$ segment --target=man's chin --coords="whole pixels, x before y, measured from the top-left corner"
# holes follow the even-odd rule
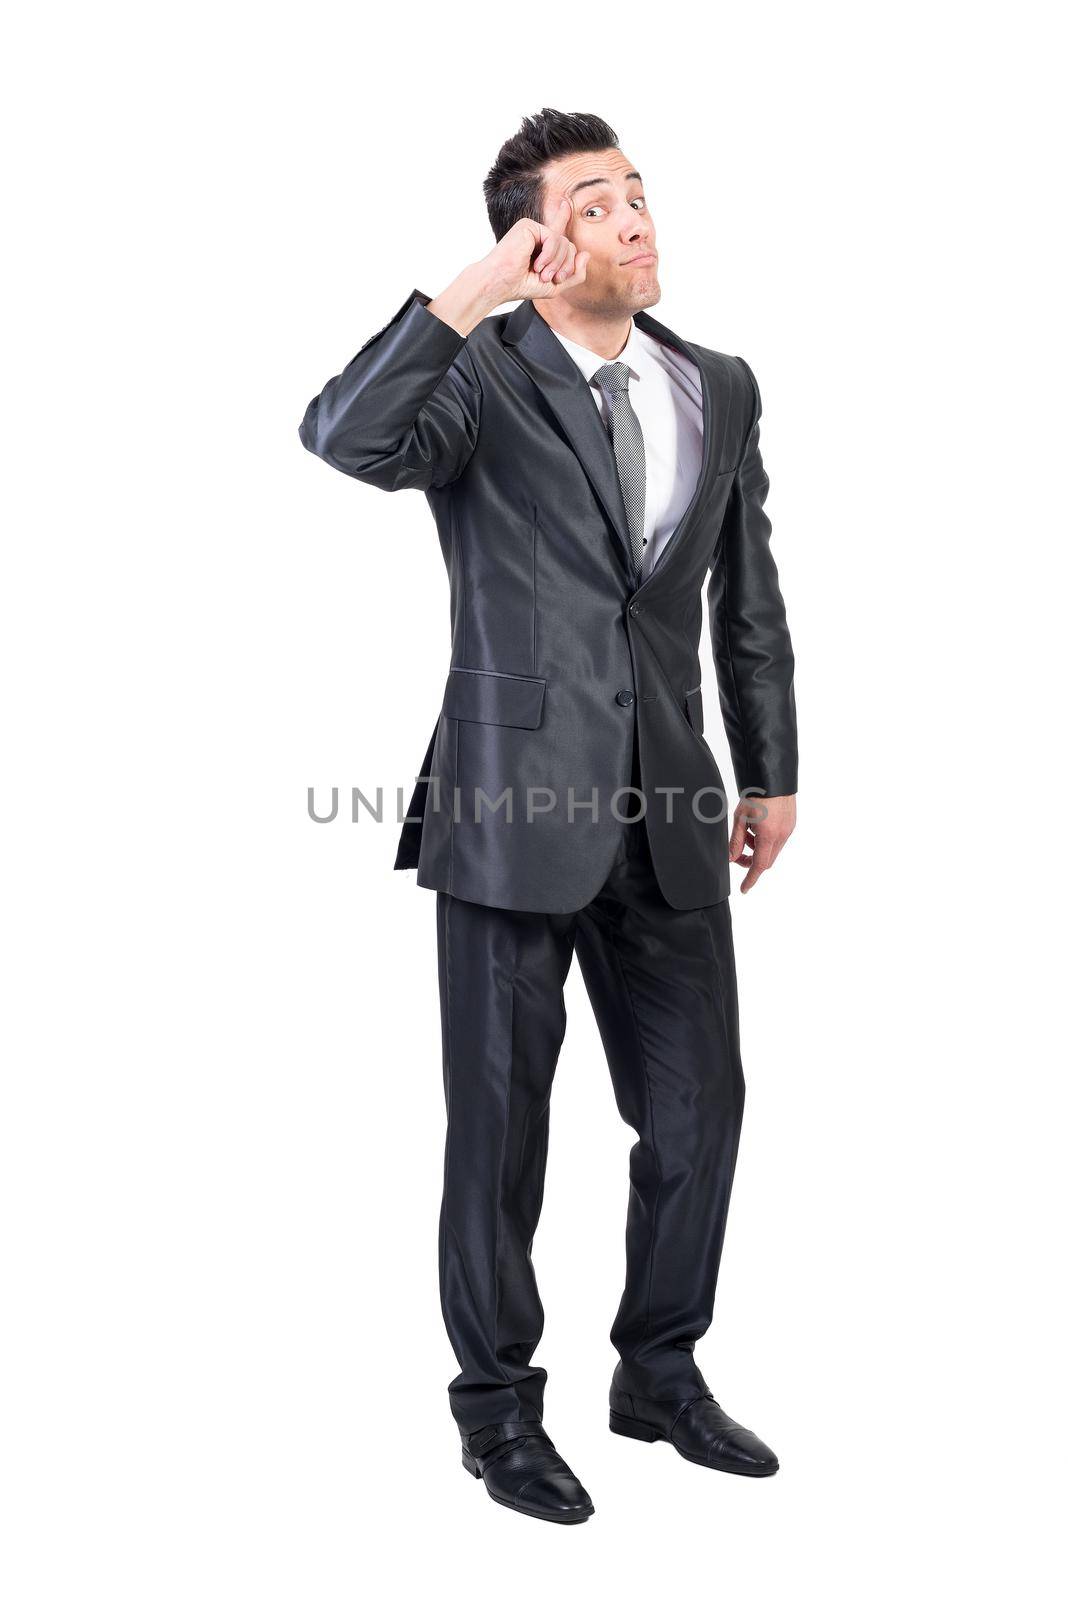
[[[632,311],[637,311],[658,303],[661,297],[661,290],[656,272],[649,275],[641,275],[630,287],[631,298],[633,302]]]
[[[587,300],[584,295],[585,286],[579,286],[571,303],[580,307],[585,311],[601,317],[629,316],[649,306],[655,305],[661,299],[661,291],[656,272],[643,271],[629,282],[618,281],[598,283]]]

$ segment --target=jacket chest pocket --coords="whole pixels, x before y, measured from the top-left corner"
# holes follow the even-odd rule
[[[686,716],[695,732],[700,735],[704,730],[702,691],[700,684],[686,693],[684,704]]]
[[[546,679],[455,667],[449,671],[442,709],[445,716],[461,720],[533,729],[541,724],[546,686]]]

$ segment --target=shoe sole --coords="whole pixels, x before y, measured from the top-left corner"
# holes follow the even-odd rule
[[[493,1494],[487,1482],[485,1486],[489,1498],[502,1507],[539,1520],[545,1520],[561,1525],[576,1525],[587,1521],[594,1513],[595,1508],[591,1506],[589,1510],[555,1515],[522,1506]],[[466,1451],[462,1451],[462,1463],[466,1470],[477,1479],[482,1479],[482,1474],[474,1460]]]
[[[669,1442],[681,1457],[692,1463],[731,1474],[759,1478],[770,1477],[778,1471],[779,1465],[763,1468],[751,1468],[708,1460],[694,1456],[673,1443],[663,1431],[651,1425],[610,1410],[609,1419],[609,1429],[616,1434],[643,1442]]]

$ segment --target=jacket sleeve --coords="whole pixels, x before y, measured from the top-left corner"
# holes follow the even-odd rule
[[[464,336],[426,309],[430,297],[415,288],[389,322],[362,346],[346,367],[309,403],[298,434],[305,447],[340,471],[386,490],[439,487],[454,481],[463,472],[477,441],[481,402],[478,378]]]
[[[776,566],[770,547],[771,523],[763,508],[769,486],[759,447],[760,392],[750,367],[737,357],[751,384],[755,403],[739,465],[731,489],[707,590],[711,637],[722,712],[739,792],[756,790],[767,796],[790,795],[797,791],[798,752],[794,692],[794,658]]]

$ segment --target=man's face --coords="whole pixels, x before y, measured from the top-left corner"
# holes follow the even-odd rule
[[[549,163],[543,171],[542,218],[549,218],[563,194],[572,202],[573,214],[567,234],[577,251],[590,251],[585,283],[568,292],[569,303],[591,313],[609,316],[629,315],[660,300],[654,225],[645,199],[643,185],[633,163],[616,148],[564,157]]]

